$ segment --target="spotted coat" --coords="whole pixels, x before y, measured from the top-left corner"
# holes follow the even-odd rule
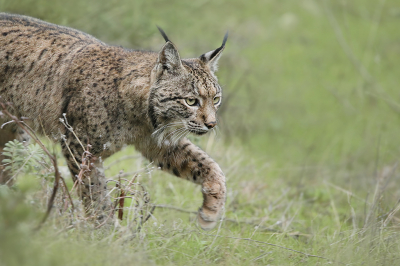
[[[61,143],[63,152],[75,182],[81,169],[83,148],[90,144],[94,169],[84,176],[83,183],[79,185],[78,192],[89,214],[99,210],[109,211],[112,205],[107,197],[106,181],[101,161],[119,150],[125,144],[132,144],[147,158],[162,169],[174,175],[201,185],[204,201],[198,216],[199,223],[205,230],[214,227],[223,209],[226,195],[225,177],[219,166],[203,151],[190,142],[186,137],[188,133],[201,135],[210,131],[216,124],[216,113],[221,103],[222,92],[215,75],[218,60],[225,46],[226,36],[221,47],[193,59],[181,59],[175,46],[160,28],[166,42],[160,52],[137,51],[108,45],[87,34],[74,29],[51,24],[30,17],[0,13],[0,99],[12,103],[14,115],[28,117],[32,128],[37,132],[55,137]],[[0,150],[6,141],[20,136],[13,126],[5,126],[0,132]],[[3,183],[7,181],[6,173],[1,173]],[[74,133],[66,128],[72,126]]]

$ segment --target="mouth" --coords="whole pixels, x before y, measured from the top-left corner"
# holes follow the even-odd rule
[[[189,129],[190,132],[196,135],[200,136],[205,134],[208,133],[208,130],[193,129]]]

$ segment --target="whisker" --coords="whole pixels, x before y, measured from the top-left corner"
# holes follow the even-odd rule
[[[178,128],[174,130],[167,135],[166,136],[167,132],[163,130],[164,131],[162,131],[158,134],[157,135],[158,140],[157,138],[157,140],[158,146],[162,147],[162,142],[172,134],[181,128]]]
[[[182,129],[185,129],[185,127],[181,127],[181,128],[176,129],[168,134],[168,135],[163,138],[164,139],[165,139],[177,132],[181,132]]]
[[[152,135],[156,135],[159,134],[167,128],[172,126],[177,125],[184,124],[184,122],[182,121],[178,122],[173,122],[166,125],[164,125],[158,129],[153,132]]]
[[[180,139],[180,135],[186,131],[186,129],[184,128],[182,129],[174,135],[171,138],[171,144],[175,146],[176,144],[179,140]]]
[[[190,133],[191,132],[187,129],[186,128],[184,132],[183,130],[183,132],[179,137],[179,139],[181,139],[185,137],[186,135]]]
[[[173,142],[175,146],[181,138],[182,139],[185,135],[186,135],[191,132],[188,131],[188,129],[184,128],[185,129],[181,132],[176,134],[174,137],[172,142]]]
[[[182,138],[180,137],[189,129],[185,128],[184,129],[184,130],[179,133],[179,137],[177,133],[176,136],[178,136],[178,138]]]
[[[187,132],[185,136],[183,137],[186,138],[189,133],[190,135],[190,131],[188,129]]]
[[[219,136],[220,134],[220,129],[218,125],[217,124],[215,128],[216,136],[220,137]]]

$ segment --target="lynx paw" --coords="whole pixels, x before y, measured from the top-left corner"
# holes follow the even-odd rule
[[[209,212],[204,212],[204,208],[200,208],[198,214],[198,223],[202,229],[207,231],[212,229],[216,226],[221,215],[218,213],[207,211]]]

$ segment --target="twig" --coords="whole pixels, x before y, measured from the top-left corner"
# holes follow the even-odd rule
[[[68,122],[66,117],[66,113],[63,113],[63,115],[64,119],[61,118],[59,119],[62,124],[74,135],[76,139],[79,143],[81,146],[84,151],[85,149],[85,148],[81,141],[80,140],[75,133],[72,127],[73,126],[70,126]]]
[[[56,163],[53,163],[55,170],[55,179],[53,187],[53,191],[49,200],[46,213],[42,220],[36,229],[39,230],[41,227],[45,222],[50,214],[57,191],[59,186],[59,182],[61,178],[60,174],[58,170],[58,167]],[[72,204],[72,201],[71,202]]]
[[[15,122],[12,120],[7,122],[6,122],[1,125],[0,129],[3,129],[5,125],[10,124]]]
[[[63,136],[61,137],[65,144],[69,152],[75,163],[79,169],[81,168],[79,163],[76,161],[75,157],[70,148],[65,137]]]
[[[179,208],[174,206],[166,205],[152,205],[158,208],[172,209],[178,211],[186,213],[197,214],[197,212],[196,211],[192,211]]]
[[[260,259],[267,255],[271,254],[273,252],[271,251],[269,252],[267,252],[262,254],[251,260],[251,261],[255,261]]]
[[[112,217],[116,208],[118,204],[118,200],[115,200],[113,208],[110,213],[104,221],[96,227],[95,228],[95,229],[99,229],[101,227],[105,224],[106,224],[106,223],[110,217]]]
[[[143,222],[144,223],[151,217],[156,207],[154,206],[153,206],[148,215]]]
[[[157,206],[153,206],[146,218],[142,221],[140,223],[138,228],[137,229],[137,230],[139,233],[141,229],[143,224],[151,217],[156,207]]]
[[[118,219],[123,220],[123,211],[125,199],[125,192],[123,188],[122,189],[121,178],[119,175],[119,181],[116,185],[120,190],[119,201],[118,215]]]
[[[201,233],[201,234],[209,236],[217,237],[234,239],[238,240],[242,240],[259,243],[267,245],[272,246],[290,251],[301,254],[307,257],[313,257],[322,259],[333,262],[337,262],[341,264],[346,264],[341,262],[333,260],[330,259],[322,256],[305,253],[300,251],[282,246],[275,244],[267,242],[256,240],[248,238],[243,238],[228,236],[215,235],[211,234]]]
[[[144,170],[138,170],[140,171],[131,172],[121,173],[117,175],[110,178],[109,179],[109,180],[113,180],[117,178],[121,178],[130,176],[135,175],[136,175]]]
[[[174,210],[181,212],[193,214],[197,214],[197,211],[192,211],[179,208],[174,206],[166,205],[152,205],[159,208],[171,209]],[[225,218],[221,221],[233,222],[231,223],[239,224],[243,223],[254,226],[258,226],[259,224],[259,222],[246,221],[238,221],[234,219],[230,218]],[[264,227],[259,227],[258,230],[262,230],[271,232],[280,233],[280,231],[275,229]]]
[[[127,155],[129,156],[124,156],[112,162],[103,169],[106,170],[107,170],[111,168],[111,166],[112,166],[120,162],[125,160],[138,158],[142,156],[139,155]]]
[[[117,196],[114,200],[114,205],[110,213],[106,219],[100,224],[96,227],[95,228],[97,229],[103,226],[108,220],[108,219],[112,217],[114,213],[117,209],[118,204],[119,206],[118,211],[118,215],[121,220],[122,220],[123,212],[123,204],[121,204],[121,200],[123,201],[127,198],[134,199],[136,198],[130,196],[126,196],[130,190],[126,188],[133,184],[137,176],[136,174],[130,181],[128,180],[124,180],[128,182],[128,184],[125,188],[124,190],[122,187],[121,178],[119,178],[119,181],[113,180],[107,180],[116,182],[115,187],[108,192],[107,196],[111,194],[114,190],[119,190],[120,192],[119,196]],[[149,214],[150,215],[154,211],[154,207]],[[148,216],[142,224],[148,220],[149,216]],[[122,172],[119,173],[122,174]]]
[[[47,219],[51,211],[53,204],[58,188],[60,180],[62,180],[64,185],[66,185],[64,180],[59,172],[57,163],[56,156],[51,154],[40,140],[36,135],[32,129],[22,121],[22,122],[16,117],[9,113],[6,107],[6,104],[1,101],[0,100],[0,104],[2,108],[2,113],[7,115],[9,117],[37,143],[48,156],[52,163],[54,167],[55,173],[55,178],[52,195],[49,200],[46,213],[42,220],[36,229],[40,229],[41,227]],[[74,209],[73,201],[70,195],[67,190],[67,192],[71,205],[72,209]]]

